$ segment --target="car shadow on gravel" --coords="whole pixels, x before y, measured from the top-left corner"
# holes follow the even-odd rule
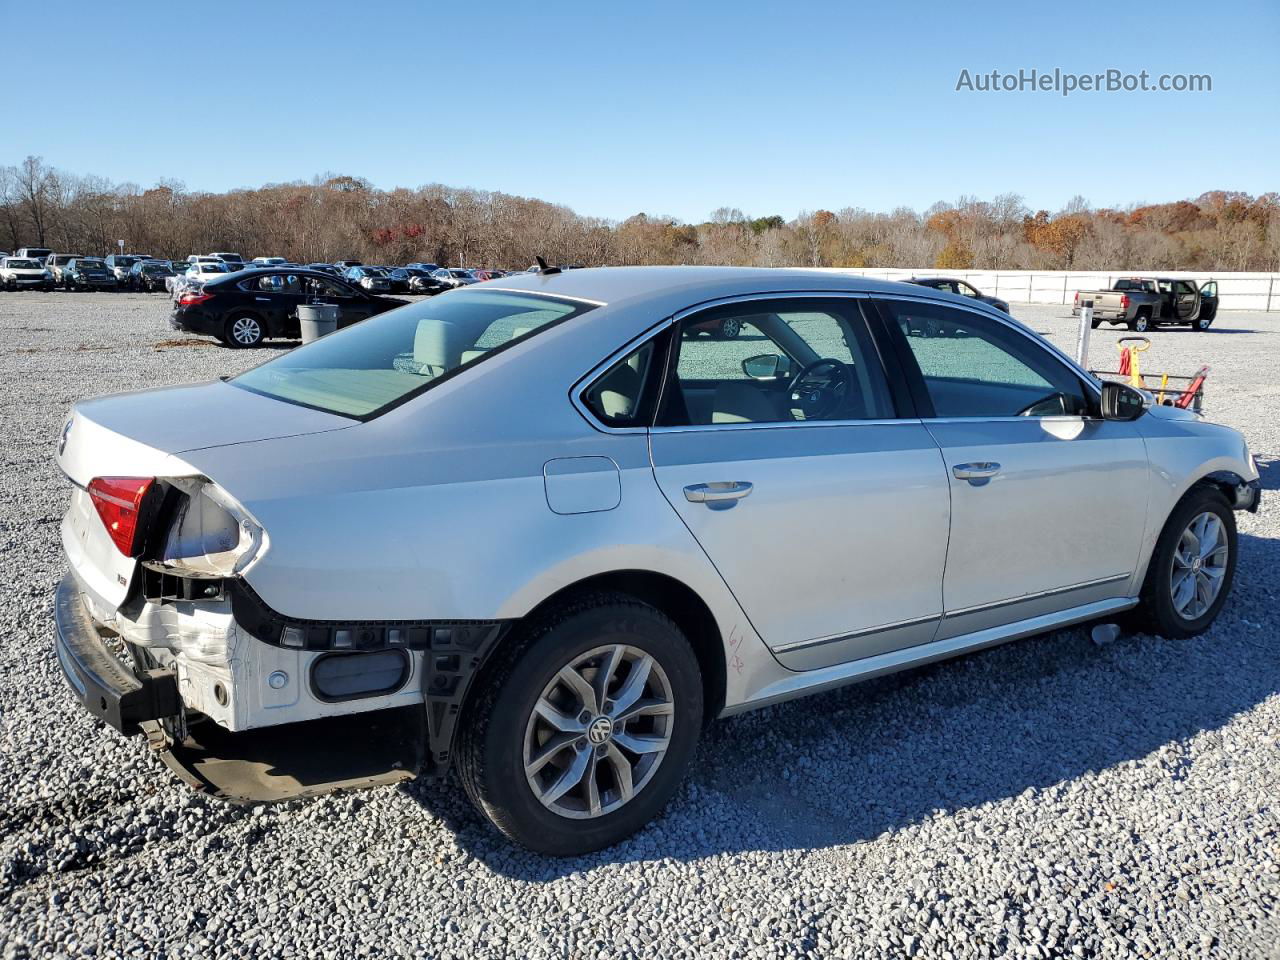
[[[597,854],[564,859],[541,857],[507,843],[470,807],[455,779],[442,784],[419,781],[398,788],[448,825],[465,851],[499,874],[528,881],[546,881],[619,862],[668,859],[686,862],[747,851],[806,851],[855,844],[940,816],[964,816],[980,832],[984,806],[1039,790],[1050,804],[1074,781],[1159,752],[1164,777],[1183,778],[1191,761],[1184,741],[1221,726],[1280,691],[1280,645],[1274,641],[1275,599],[1267,593],[1268,572],[1280,566],[1280,539],[1240,535],[1240,564],[1232,598],[1209,633],[1183,641],[1133,634],[1099,647],[1084,627],[1053,633],[718,722],[706,732],[688,777],[662,817],[631,839]],[[1268,471],[1271,485],[1280,480],[1274,460]]]

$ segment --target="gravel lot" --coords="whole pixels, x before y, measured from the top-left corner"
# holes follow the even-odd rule
[[[176,782],[144,745],[96,724],[72,701],[51,653],[50,595],[64,568],[57,533],[68,490],[52,459],[55,437],[69,405],[87,395],[212,378],[263,359],[168,330],[165,297],[127,294],[0,294],[0,835],[0,956],[166,956],[696,957],[881,956],[1280,957],[1280,603],[1274,576],[1280,557],[1280,315],[1223,313],[1210,334],[1157,331],[1145,368],[1183,373],[1210,362],[1207,412],[1243,431],[1263,464],[1269,500],[1260,516],[1240,515],[1242,549],[1233,596],[1211,633],[1183,643],[1137,635],[1099,648],[1080,630],[1062,632],[719,723],[707,736],[691,775],[662,819],[619,848],[578,860],[549,861],[507,846],[470,810],[456,785],[420,784],[257,809],[203,799]],[[1074,327],[1066,308],[1015,306],[1015,314],[1070,348]],[[1094,331],[1093,365],[1113,365],[1117,329]]]

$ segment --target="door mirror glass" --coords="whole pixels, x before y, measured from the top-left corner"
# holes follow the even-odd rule
[[[744,374],[748,377],[755,379],[775,379],[786,366],[785,358],[776,354],[761,354],[743,360],[741,366]]]
[[[1131,421],[1141,416],[1145,410],[1145,399],[1140,391],[1126,384],[1113,381],[1104,381],[1102,385],[1101,406],[1102,417],[1106,420]]]

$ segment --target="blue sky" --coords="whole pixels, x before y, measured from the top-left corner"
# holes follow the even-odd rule
[[[9,117],[0,123],[0,164],[36,154],[60,168],[148,186],[165,177],[208,191],[301,179],[329,171],[364,176],[380,187],[442,183],[542,197],[591,215],[619,218],[641,211],[698,221],[722,205],[755,216],[850,206],[879,210],[1019,192],[1032,207],[1057,209],[1079,192],[1097,206],[1193,197],[1208,189],[1280,190],[1280,55],[1280,5],[1273,1],[1201,3],[792,3],[714,2],[448,4],[365,2],[70,3],[56,16],[31,0],[0,0],[0,21],[19,43],[5,43]],[[1213,75],[1212,93],[967,93],[954,90],[962,68],[977,73],[1056,68],[1081,74],[1108,69]]]

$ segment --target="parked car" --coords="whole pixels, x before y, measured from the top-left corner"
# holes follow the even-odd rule
[[[304,269],[324,273],[331,276],[337,277],[341,276],[342,271],[332,264],[324,263],[312,263],[304,265]]]
[[[77,254],[50,254],[44,259],[45,266],[49,269],[55,284],[65,288],[70,289],[65,271],[66,267],[73,261],[83,255]]]
[[[1116,382],[1100,383],[1055,347],[1001,311],[915,286],[804,271],[634,267],[542,275],[533,294],[522,276],[417,302],[280,356],[229,380],[79,402],[62,430],[57,463],[75,486],[62,533],[70,572],[55,591],[56,651],[74,695],[94,716],[127,733],[146,727],[153,744],[207,790],[254,798],[257,772],[290,762],[261,733],[364,715],[385,731],[324,759],[350,761],[370,783],[375,747],[389,777],[455,771],[476,807],[510,838],[547,854],[579,854],[618,842],[658,813],[678,786],[706,721],[1068,625],[1129,614],[1143,631],[1191,637],[1212,624],[1230,593],[1238,548],[1233,510],[1258,508],[1259,474],[1242,435]],[[761,353],[744,359],[740,343],[688,339],[685,328],[735,314],[761,333]],[[211,281],[204,293],[257,299],[248,276]],[[221,731],[184,747],[188,717]],[[334,766],[299,791],[352,781]],[[128,645],[132,669],[109,651],[104,632]]]
[[[130,281],[130,272],[133,265],[139,261],[152,259],[149,255],[139,254],[125,255],[116,254],[105,257],[105,264],[115,277],[119,286],[123,287],[128,285]]]
[[[402,279],[406,286],[407,292],[420,295],[434,295],[448,288],[428,271],[424,269],[409,266],[392,271],[393,278],[399,273],[399,279]]]
[[[272,267],[285,265],[289,262],[283,257],[255,257],[251,262],[250,266],[255,267]]]
[[[174,271],[168,262],[156,260],[140,260],[131,266],[127,285],[132,289],[147,292],[156,292],[166,289],[166,280],[174,276]]]
[[[1218,305],[1217,282],[1210,281],[1200,288],[1194,281],[1168,278],[1125,278],[1116,281],[1111,289],[1078,291],[1074,296],[1073,314],[1078,316],[1083,301],[1091,300],[1093,304],[1093,328],[1105,321],[1140,333],[1161,325],[1188,325],[1199,331],[1208,330],[1216,316]]]
[[[473,284],[479,282],[471,270],[459,268],[440,268],[433,272],[432,276],[441,281],[442,285],[450,289],[454,289]]]
[[[227,252],[215,252],[209,255],[221,261],[226,264],[229,270],[236,271],[244,269],[246,265],[241,255],[237,253]]]
[[[493,269],[482,269],[472,272],[477,280],[481,282],[489,280],[502,278],[507,275],[504,271]]]
[[[204,282],[224,275],[233,272],[231,266],[225,262],[217,259],[201,257],[188,263],[187,268],[182,275],[188,279],[197,283]]]
[[[383,265],[379,267],[389,284],[388,291],[393,294],[400,293],[407,293],[409,289],[409,277],[403,268]]]
[[[38,289],[46,291],[52,290],[54,285],[51,273],[41,262],[33,258],[6,256],[0,260],[0,283],[6,290],[13,291],[21,289]]]
[[[406,265],[409,268],[425,271],[431,273],[437,270],[441,269],[440,265],[434,263],[412,262]]]
[[[102,258],[90,257],[78,257],[68,262],[62,269],[65,287],[69,290],[116,290],[119,286],[117,279]]]
[[[334,265],[343,273],[352,267],[363,266],[363,261],[351,259],[336,261]]]
[[[1002,299],[984,294],[966,281],[960,279],[945,277],[928,276],[911,278],[906,282],[974,299],[989,304],[1006,313],[1010,312],[1009,303]]]
[[[170,323],[175,329],[213,336],[232,348],[257,347],[269,338],[297,338],[300,334],[297,308],[304,303],[332,303],[339,307],[339,327],[345,327],[405,304],[403,300],[372,295],[331,276],[315,271],[277,268],[236,273],[206,281],[199,290],[186,291],[177,299]]]
[[[34,259],[48,266],[47,260],[54,253],[50,248],[38,247],[21,247],[12,255],[14,256],[26,259]]]
[[[349,268],[342,277],[349,283],[371,293],[385,293],[391,291],[391,281],[382,268],[374,266],[358,266]]]

